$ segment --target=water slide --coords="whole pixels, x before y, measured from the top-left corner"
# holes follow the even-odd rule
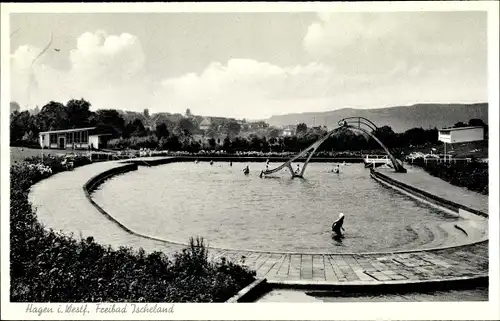
[[[275,173],[281,170],[287,166],[290,171],[293,177],[302,177],[303,173],[304,173],[308,163],[314,153],[320,146],[324,142],[335,132],[342,127],[338,127],[333,130],[329,132],[323,137],[318,140],[286,162],[276,168],[263,171],[263,175],[267,175]],[[293,162],[309,153],[310,152],[309,156],[308,156],[306,161],[303,166],[300,174],[295,174],[295,173],[291,165]]]
[[[271,169],[262,171],[263,176],[275,173],[287,167],[293,177],[302,177],[309,162],[316,150],[334,133],[341,128],[348,128],[354,130],[358,130],[369,135],[371,137],[384,149],[392,163],[393,166],[396,172],[406,173],[406,171],[401,162],[396,159],[390,152],[386,146],[371,132],[377,129],[377,127],[374,123],[367,119],[362,117],[351,117],[342,119],[338,122],[339,126],[336,128],[330,131],[324,136],[302,151],[278,167]],[[298,159],[304,156],[308,154],[306,161],[305,161],[299,174],[295,173],[292,167],[292,163]],[[369,131],[361,127],[362,124],[371,130]]]

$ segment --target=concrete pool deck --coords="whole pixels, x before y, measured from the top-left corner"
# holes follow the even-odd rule
[[[326,253],[311,254],[305,253],[283,253],[229,249],[208,249],[211,260],[223,258],[244,264],[257,271],[257,277],[265,277],[273,287],[293,287],[318,288],[331,286],[338,287],[403,286],[424,286],[432,284],[475,282],[487,282],[488,274],[488,245],[487,232],[482,237],[483,241],[472,244],[439,249],[449,243],[434,244],[437,248],[430,250],[356,254]],[[148,239],[138,233],[127,232],[111,219],[106,219],[99,210],[88,201],[82,187],[91,178],[105,171],[125,165],[126,161],[112,161],[92,164],[55,175],[34,185],[31,189],[30,200],[36,209],[39,220],[48,227],[83,237],[93,236],[97,243],[108,244],[115,247],[132,245],[136,248],[142,247],[147,251],[159,250],[171,254],[183,249],[185,245],[159,240]],[[463,226],[474,231],[474,227]]]
[[[488,213],[489,200],[488,195],[484,195],[467,189],[463,187],[454,186],[447,182],[431,175],[427,173],[421,168],[409,164],[405,164],[405,168],[407,169],[407,173],[403,174],[397,173],[392,170],[379,170],[385,175],[393,179],[425,191],[442,198],[474,209],[486,213]]]

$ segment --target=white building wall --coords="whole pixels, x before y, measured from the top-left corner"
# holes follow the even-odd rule
[[[98,144],[99,140],[98,136],[88,135],[88,143],[81,143],[83,142],[75,143],[74,141],[70,143],[66,136],[66,133],[55,133],[57,139],[56,143],[50,143],[50,136],[55,134],[45,133],[47,134],[39,134],[39,142],[41,147],[44,148],[59,149],[59,138],[64,136],[65,142],[65,149],[72,149],[73,147],[76,149],[87,149],[91,143],[94,143],[94,147],[98,149]]]
[[[449,134],[442,134],[440,130],[438,133],[438,140],[443,142],[450,143],[451,143],[451,133]]]
[[[438,136],[438,140],[447,143],[455,143],[475,141],[479,141],[484,139],[484,128],[480,127],[479,128],[475,128],[456,130],[443,129],[444,132],[448,132],[450,134],[444,134],[439,130]]]
[[[49,134],[39,134],[39,139],[40,147],[45,148],[49,148],[50,141],[50,137]]]
[[[89,146],[92,146],[92,144],[94,148],[97,149],[99,148],[99,136],[95,135],[90,135],[88,136],[89,142]]]
[[[483,128],[471,128],[473,129],[460,130],[456,130],[451,132],[451,143],[464,142],[477,141],[482,140],[484,139],[484,135]]]

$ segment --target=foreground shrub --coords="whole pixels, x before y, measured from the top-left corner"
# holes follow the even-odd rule
[[[141,249],[137,251],[123,247],[116,250],[96,243],[92,237],[76,240],[72,235],[68,236],[46,229],[39,223],[28,199],[29,186],[65,168],[60,165],[61,158],[44,158],[43,163],[37,159],[31,159],[25,163],[13,165],[11,169],[10,242],[10,264],[11,286],[10,299],[14,302],[213,302],[223,302],[255,280],[255,272],[227,261],[209,262],[207,254],[207,249],[202,239],[190,239],[190,246],[170,260],[164,253],[158,252],[147,254]]]

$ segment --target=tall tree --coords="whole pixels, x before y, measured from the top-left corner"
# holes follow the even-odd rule
[[[112,134],[115,138],[123,135],[125,128],[125,123],[124,119],[117,110],[111,109],[101,109],[96,112],[96,117],[98,126],[97,127],[105,133]]]
[[[146,134],[146,130],[142,122],[139,118],[137,118],[132,122],[127,124],[125,130],[126,134],[129,136],[135,136],[139,137],[147,135]]]
[[[216,140],[214,138],[210,138],[209,140],[208,138],[208,143],[210,148],[213,149],[215,149],[216,145]]]
[[[482,119],[473,118],[475,119],[470,119],[468,123],[468,126],[478,126],[485,127],[486,125]]]
[[[421,128],[413,128],[408,130],[403,133],[402,138],[405,144],[410,145],[420,145],[425,143],[427,139],[426,135],[426,131],[420,127]]]
[[[11,143],[22,139],[30,130],[32,119],[32,117],[27,110],[19,113],[18,111],[14,111],[10,116],[10,139]]]
[[[89,126],[89,119],[93,113],[90,110],[91,104],[87,101],[83,99],[77,100],[73,99],[67,102],[66,107],[69,126],[73,128],[80,128]]]
[[[378,128],[372,133],[387,147],[392,147],[395,145],[396,139],[396,135],[390,126],[383,126]],[[376,142],[372,142],[373,146],[378,148],[379,147],[377,143]]]
[[[280,133],[280,130],[277,128],[271,128],[269,129],[267,134],[269,138],[275,138],[279,137]]]
[[[183,135],[189,136],[193,134],[196,129],[196,126],[190,119],[186,118],[182,118],[179,122],[179,127]]]
[[[67,129],[70,123],[69,123],[67,111],[66,107],[62,103],[52,101],[45,105],[37,116],[38,122],[40,127],[40,131],[56,130],[61,129]]]
[[[296,131],[297,135],[301,134],[303,135],[307,133],[307,129],[308,129],[307,125],[304,123],[299,123],[297,126],[297,127]]]
[[[223,130],[225,134],[231,137],[235,137],[236,136],[240,133],[241,129],[241,125],[236,121],[235,120],[231,120],[223,124]]]
[[[227,136],[224,138],[223,145],[223,149],[227,152],[231,152],[232,150],[231,141],[229,136]]]
[[[158,139],[165,138],[169,136],[169,132],[166,124],[165,123],[161,123],[155,126],[155,135],[156,135]]]

